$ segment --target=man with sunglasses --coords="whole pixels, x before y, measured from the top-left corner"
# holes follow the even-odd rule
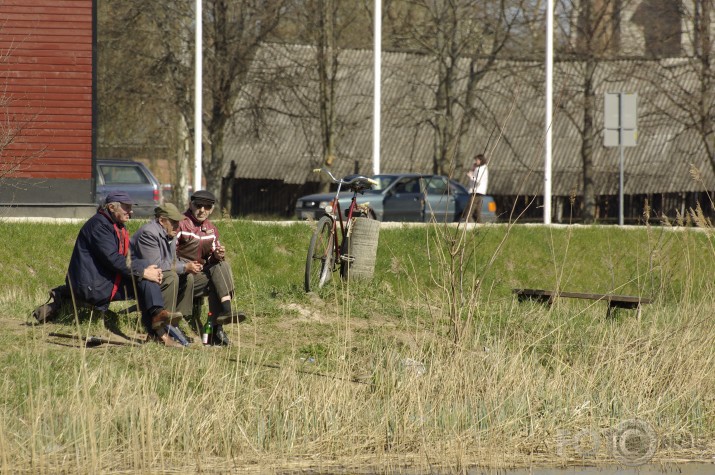
[[[197,261],[203,268],[194,276],[194,295],[199,295],[208,289],[210,321],[213,332],[209,337],[208,344],[228,346],[230,342],[223,328],[223,324],[243,321],[246,317],[243,312],[236,311],[233,307],[234,285],[230,266],[225,259],[225,249],[219,239],[218,229],[208,218],[213,210],[216,199],[212,193],[206,190],[198,190],[191,195],[189,209],[183,214],[187,218],[180,222],[177,237],[177,256],[184,261]]]

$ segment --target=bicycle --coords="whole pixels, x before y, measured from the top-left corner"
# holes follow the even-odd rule
[[[362,176],[355,176],[349,179],[336,179],[330,171],[324,168],[312,170],[316,173],[324,172],[329,176],[333,183],[337,184],[337,189],[334,197],[329,205],[324,208],[325,213],[319,220],[310,241],[306,262],[305,275],[305,291],[309,292],[318,288],[322,288],[330,279],[333,272],[340,268],[342,277],[346,275],[350,263],[354,261],[353,257],[347,254],[349,247],[350,231],[356,217],[373,217],[367,205],[358,205],[356,201],[357,195],[379,184],[376,180]],[[339,201],[339,195],[343,187],[348,188],[352,193],[350,204],[346,211],[344,220]]]

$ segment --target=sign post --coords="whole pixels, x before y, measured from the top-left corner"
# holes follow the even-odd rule
[[[637,94],[627,94],[621,93],[605,93],[604,101],[604,147],[611,147],[618,146],[620,150],[619,177],[619,225],[624,226],[624,200],[623,196],[624,180],[624,147],[636,146],[637,138]]]

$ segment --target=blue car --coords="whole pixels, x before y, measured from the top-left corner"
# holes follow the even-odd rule
[[[154,208],[163,203],[163,194],[162,187],[158,180],[146,166],[140,162],[125,160],[118,160],[109,159],[105,160],[97,160],[96,165],[97,186],[96,191],[96,204],[103,203],[108,193],[114,191],[126,191],[137,204],[133,208],[135,217],[148,217],[154,215]]]
[[[380,184],[371,190],[367,190],[357,198],[359,204],[368,203],[374,218],[381,221],[422,222],[454,222],[459,220],[469,200],[469,193],[461,184],[444,176],[409,173],[411,174],[383,174],[371,176]],[[324,213],[324,209],[334,197],[334,193],[306,195],[298,199],[296,205],[296,216],[300,219],[319,219]],[[496,222],[496,207],[492,197],[485,196],[483,201],[482,218],[484,222]],[[347,210],[352,193],[346,192],[340,195],[340,209]]]

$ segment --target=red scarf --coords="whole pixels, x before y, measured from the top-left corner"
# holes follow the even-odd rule
[[[129,235],[127,229],[124,227],[119,227],[108,214],[101,210],[100,213],[113,223],[113,226],[118,239],[118,252],[123,256],[127,257],[129,246]],[[121,273],[117,273],[115,277],[112,292],[110,297],[110,301],[113,300],[119,288],[122,277]]]

